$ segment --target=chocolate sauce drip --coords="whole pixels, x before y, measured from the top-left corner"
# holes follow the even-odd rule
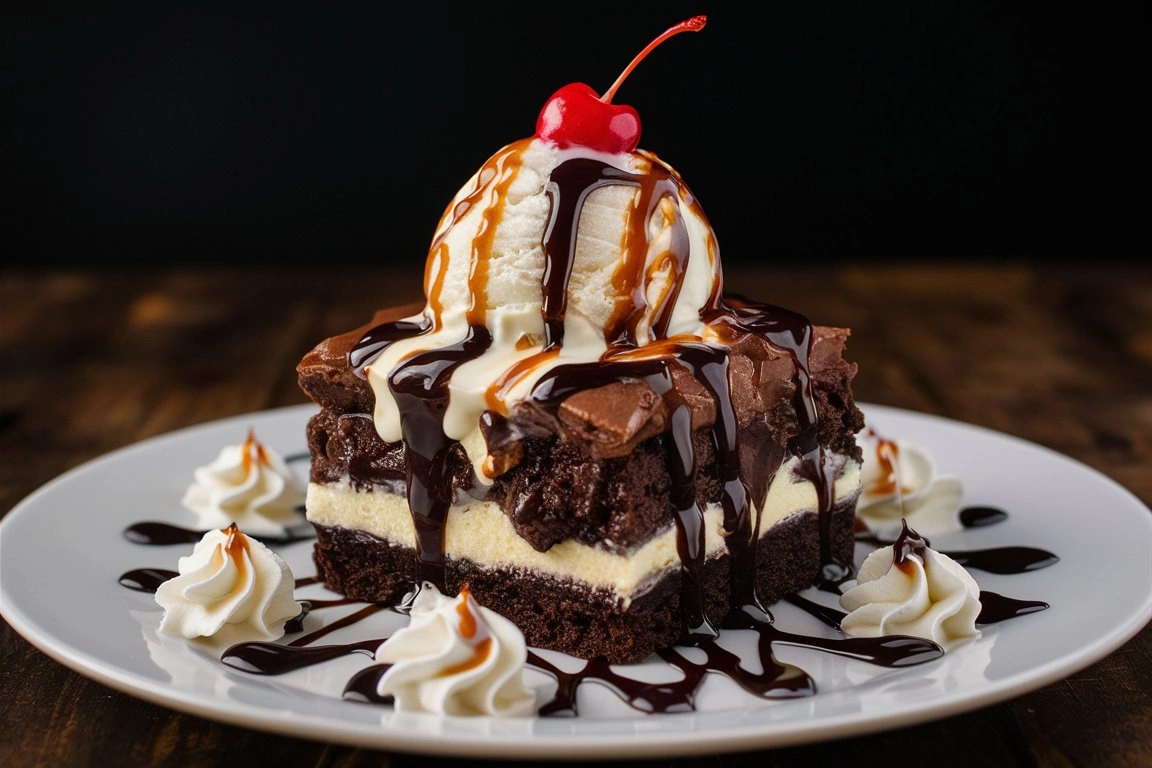
[[[545,262],[541,283],[542,293],[542,314],[545,326],[545,350],[562,344],[569,283],[575,258],[578,225],[584,202],[596,188],[612,184],[639,186],[640,177],[590,158],[575,158],[562,163],[553,170],[546,191],[551,203],[551,211],[543,242]]]
[[[578,671],[564,672],[532,651],[528,652],[528,665],[557,680],[557,692],[538,712],[542,715],[578,715],[576,691],[583,682],[602,684],[635,710],[650,713],[692,711],[698,690],[708,673],[722,674],[750,693],[762,698],[775,699],[809,696],[816,694],[816,684],[802,669],[780,662],[773,653],[772,644],[779,643],[820,650],[876,665],[899,669],[939,659],[945,653],[938,644],[924,639],[898,635],[873,638],[824,638],[785,632],[761,621],[751,621],[747,626],[758,633],[757,649],[762,672],[751,672],[742,665],[740,657],[720,646],[712,639],[701,640],[696,647],[706,655],[702,662],[693,662],[673,647],[658,651],[660,657],[683,672],[683,679],[662,683],[644,683],[617,673],[602,659],[588,660]]]
[[[310,599],[301,601],[308,605],[310,610],[322,609],[342,606],[356,604],[360,602],[352,598],[318,599]]]
[[[809,676],[797,667],[780,663],[771,652],[771,642],[763,639],[759,644],[762,672],[752,672],[743,667],[738,656],[720,647],[713,639],[702,640],[697,647],[705,653],[705,660],[697,664],[671,648],[660,651],[660,657],[683,672],[683,677],[677,681],[654,683],[644,682],[619,674],[603,659],[588,660],[581,669],[574,672],[563,672],[530,650],[527,664],[554,678],[557,682],[557,690],[552,699],[537,710],[540,716],[578,716],[576,691],[583,682],[590,682],[606,687],[631,707],[644,713],[668,713],[694,711],[697,692],[709,672],[727,676],[743,689],[763,698],[775,699],[808,696],[815,693],[815,685]]]
[[[980,594],[981,610],[975,623],[982,625],[996,623],[1048,609],[1050,604],[1042,601],[1024,600],[1007,597],[997,593],[982,590]]]
[[[900,635],[873,637],[827,638],[785,632],[770,626],[761,629],[762,634],[767,635],[773,642],[819,650],[885,667],[900,668],[917,665],[938,659],[944,655],[943,649],[933,641],[916,637]]]
[[[370,666],[354,674],[345,687],[342,696],[346,700],[377,704],[393,704],[393,696],[381,696],[378,692],[379,683],[392,664],[379,664]]]
[[[349,364],[354,373],[361,378],[365,378],[365,368],[393,343],[400,340],[428,333],[434,327],[428,318],[423,316],[417,321],[403,319],[380,324],[370,329],[356,344],[349,353]]]
[[[819,420],[809,363],[813,335],[811,322],[802,315],[777,306],[753,303],[740,296],[730,295],[717,307],[701,314],[708,324],[724,325],[759,336],[790,356],[794,366],[794,406],[800,430],[787,447],[791,453],[801,459],[802,474],[813,483],[818,496],[821,561],[824,567],[821,582],[840,582],[851,574],[851,563],[837,563],[831,552],[831,519],[834,502],[834,477],[826,471],[824,451],[819,441]],[[758,499],[758,508],[762,507],[763,499]]]
[[[837,574],[831,569],[826,569],[813,585],[817,590],[837,595],[841,595],[843,585],[855,578],[855,574],[851,569],[841,574]]]
[[[295,647],[304,647],[329,634],[345,627],[352,626],[382,610],[385,610],[386,606],[379,604],[368,604],[363,608],[326,625],[289,643],[288,646]]]
[[[562,163],[552,171],[546,191],[551,203],[551,211],[543,242],[545,265],[542,276],[542,314],[545,326],[545,350],[562,344],[569,283],[575,259],[579,220],[586,200],[598,188],[609,185],[625,185],[639,188],[639,198],[632,207],[627,228],[630,232],[645,233],[648,222],[660,201],[666,197],[678,198],[678,181],[656,164],[645,174],[633,174],[591,158],[573,158]],[[605,339],[611,345],[636,346],[639,323],[648,307],[645,270],[649,244],[645,237],[628,240],[613,279],[617,295],[630,295],[629,312],[616,312],[605,326]],[[662,298],[650,325],[651,336],[657,339],[665,337],[690,253],[689,237],[683,220],[678,217],[672,222],[667,255],[672,256],[671,273],[668,277],[669,291]]]
[[[691,411],[686,403],[680,402],[671,413],[669,439],[665,441],[667,461],[672,483],[671,498],[676,513],[678,554],[681,561],[681,609],[684,625],[684,633],[681,642],[688,645],[696,645],[717,635],[704,610],[703,573],[706,552],[703,513],[696,501],[695,490],[696,459],[691,437]]]
[[[669,429],[665,437],[666,462],[671,482],[670,496],[677,526],[677,545],[682,567],[681,605],[684,627],[684,641],[692,645],[702,639],[715,637],[717,633],[705,614],[702,578],[705,556],[705,536],[702,511],[696,501],[695,486],[696,460],[692,441],[691,410],[674,389],[670,366],[675,363],[669,355],[664,358],[569,364],[555,367],[540,378],[530,396],[542,407],[554,411],[572,393],[626,379],[643,380],[656,394],[664,399],[669,412]],[[678,355],[687,345],[675,347],[674,353]],[[682,358],[678,364],[691,365]],[[691,345],[702,350],[707,349],[701,345]]]
[[[1049,567],[1060,560],[1056,555],[1046,550],[1031,547],[1012,546],[979,550],[951,551],[942,552],[964,567],[977,569],[991,573],[1004,575],[1017,574]]]
[[[716,405],[716,417],[710,431],[722,493],[721,500],[726,546],[730,555],[730,611],[743,612],[751,611],[762,617],[766,614],[755,592],[755,545],[759,524],[754,525],[750,515],[749,489],[740,471],[738,435],[738,424],[728,376],[729,358],[725,350],[702,345],[685,345],[678,350],[679,359],[690,367],[711,395]]]
[[[118,581],[123,586],[132,590],[154,594],[161,584],[179,575],[176,571],[152,568],[143,568],[129,571],[120,576]]]
[[[400,414],[407,470],[407,498],[417,538],[417,581],[429,581],[445,591],[444,562],[444,531],[448,512],[453,499],[449,454],[456,442],[444,434],[443,421],[449,402],[449,384],[452,373],[461,365],[481,355],[491,344],[491,334],[482,326],[471,326],[465,338],[455,344],[417,354],[401,363],[389,374],[388,383]]]
[[[592,660],[587,660],[583,668],[575,672],[564,672],[530,649],[527,653],[527,665],[547,674],[556,680],[558,688],[552,699],[537,710],[539,716],[574,716],[578,715],[576,696],[576,690],[582,681],[593,676],[590,667]],[[608,674],[615,675],[609,665],[604,664]]]
[[[841,624],[847,614],[843,611],[817,603],[799,595],[794,594],[785,596],[784,600],[792,604],[836,630],[840,630]]]
[[[902,518],[901,523],[902,529],[892,546],[893,565],[899,568],[905,565],[909,557],[915,556],[919,561],[924,562],[930,543],[909,527],[906,520]]]
[[[296,616],[286,621],[284,625],[284,630],[285,634],[297,634],[303,631],[303,624],[306,617],[310,612],[313,607],[307,603],[301,603],[301,612]]]
[[[896,635],[871,638],[827,638],[790,633],[777,629],[771,620],[761,621],[752,613],[746,611],[743,615],[744,622],[737,627],[755,630],[759,634],[760,656],[765,665],[770,659],[769,645],[774,642],[819,650],[887,667],[899,667],[912,666],[939,658],[944,652],[935,642],[918,638]],[[785,598],[838,630],[845,613],[821,606],[795,595]]]
[[[758,650],[762,668],[761,672],[753,673],[742,666],[740,657],[711,641],[700,646],[706,655],[704,663],[692,662],[673,648],[665,649],[658,652],[661,658],[681,670],[685,677],[678,685],[692,684],[692,698],[708,672],[720,673],[729,678],[743,689],[761,698],[775,699],[805,697],[816,694],[816,684],[804,671],[797,667],[779,662],[772,653],[770,633],[761,631],[758,640]],[[771,625],[760,625],[767,628]]]
[[[967,528],[982,527],[999,523],[1008,518],[1008,513],[996,507],[984,506],[971,506],[960,509],[959,518],[962,525]]]
[[[1050,607],[1048,603],[1042,601],[1024,600],[1008,597],[992,592],[982,590],[980,594],[981,610],[976,621],[977,624],[992,624],[1044,610]],[[848,614],[837,609],[821,605],[798,595],[790,595],[783,599],[796,606],[835,629],[839,630],[841,623]]]
[[[201,531],[188,529],[165,523],[146,521],[136,523],[124,529],[123,534],[126,539],[137,544],[154,546],[158,545],[162,546],[179,544],[198,543],[203,537],[205,532]]]
[[[318,664],[354,653],[361,653],[372,656],[383,640],[366,640],[340,645],[326,645],[303,647],[267,642],[245,642],[232,645],[223,652],[220,659],[223,664],[232,668],[257,675],[279,675]]]
[[[152,546],[164,546],[181,544],[198,543],[208,531],[185,528],[163,522],[145,521],[132,524],[123,530],[123,537],[136,544]],[[251,535],[251,537],[261,541],[284,544],[313,538],[312,528],[303,524],[298,528],[290,527],[285,536],[273,536]]]
[[[177,571],[154,568],[143,568],[131,570],[123,574],[118,580],[121,585],[127,588],[142,592],[155,593],[161,584],[179,575]],[[296,579],[293,585],[297,588],[313,584],[319,583],[320,579],[314,576]],[[338,601],[309,601],[313,607],[326,607],[326,604],[347,604],[352,601],[342,599]]]

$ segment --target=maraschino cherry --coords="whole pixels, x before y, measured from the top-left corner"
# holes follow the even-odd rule
[[[707,16],[699,15],[674,25],[649,43],[628,65],[609,89],[601,97],[585,83],[572,83],[564,86],[552,95],[538,116],[536,128],[537,136],[562,148],[580,146],[610,153],[630,152],[638,146],[641,130],[639,116],[635,109],[626,105],[613,105],[611,101],[620,85],[636,66],[656,47],[669,38],[682,32],[697,32],[705,26]]]

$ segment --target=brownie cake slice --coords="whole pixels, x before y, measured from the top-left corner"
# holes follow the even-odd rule
[[[447,205],[427,253],[423,306],[378,315],[367,325],[321,343],[299,363],[300,385],[322,409],[307,428],[313,459],[306,511],[318,534],[314,557],[327,586],[352,598],[400,602],[426,582],[452,595],[467,581],[473,598],[517,623],[531,646],[631,663],[671,644],[713,638],[720,623],[764,620],[763,606],[818,579],[839,577],[851,562],[861,454],[854,439],[864,422],[850,394],[855,367],[842,358],[848,330],[814,326],[797,313],[725,294],[717,239],[701,207],[678,173],[653,153],[638,149],[639,118],[629,106],[608,106],[619,82],[601,98],[582,83],[561,87],[540,112],[535,136],[511,143],[490,157]],[[702,29],[705,17],[693,17],[656,38],[636,60],[673,34]]]
[[[725,491],[723,450],[714,436],[718,407],[704,385],[685,372],[673,375],[674,389],[691,410],[690,449],[696,465],[692,491],[703,539],[703,557],[691,556],[692,525],[674,500],[678,483],[668,461],[672,442],[667,401],[640,379],[625,378],[570,394],[553,407],[532,400],[517,404],[505,417],[488,411],[481,420],[497,476],[489,485],[479,481],[464,448],[455,444],[445,458],[453,499],[440,531],[442,544],[422,553],[406,494],[408,470],[404,441],[385,442],[374,427],[372,388],[350,363],[350,355],[370,330],[411,314],[411,308],[378,313],[370,324],[321,343],[299,363],[300,385],[322,408],[309,422],[308,439],[313,458],[307,508],[318,535],[314,559],[328,587],[359,600],[399,603],[421,579],[435,576],[439,559],[441,587],[453,595],[465,581],[478,601],[515,621],[530,645],[619,663],[639,661],[659,649],[720,624],[730,612],[771,603],[820,579],[824,564],[851,562],[860,455],[854,436],[864,425],[849,388],[856,367],[842,358],[846,329],[812,327],[809,384],[817,418],[805,424],[795,359],[760,336],[747,332],[732,344],[728,368],[739,439],[736,459],[751,504],[741,517]]]

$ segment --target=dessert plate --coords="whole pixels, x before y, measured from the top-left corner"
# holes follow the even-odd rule
[[[130,570],[149,567],[172,570],[192,545],[145,546],[126,541],[121,532],[133,523],[152,519],[190,527],[194,522],[178,501],[197,467],[209,462],[224,445],[242,442],[250,427],[263,442],[290,459],[302,477],[308,472],[303,428],[313,406],[291,407],[217,421],[134,444],[68,472],[27,497],[0,523],[0,611],[12,627],[43,652],[79,673],[144,700],[210,719],[291,736],[390,750],[476,757],[654,757],[735,751],[800,744],[896,728],[963,712],[1023,694],[1074,673],[1117,649],[1152,619],[1152,513],[1135,496],[1095,470],[1035,444],[967,424],[897,409],[863,404],[869,422],[880,434],[918,442],[934,453],[938,470],[962,478],[965,504],[995,506],[1009,513],[1006,522],[933,539],[934,549],[965,550],[1012,545],[1039,547],[1060,556],[1053,566],[1012,576],[972,571],[982,590],[1051,604],[1047,610],[984,626],[982,636],[929,663],[901,669],[883,668],[809,649],[776,646],[777,659],[804,669],[817,683],[817,695],[789,700],[760,700],[718,675],[707,676],[691,713],[645,714],[630,708],[603,687],[586,682],[579,690],[579,717],[455,718],[397,713],[390,707],[341,699],[343,688],[372,659],[357,653],[281,676],[259,676],[230,669],[190,643],[155,632],[162,613],[150,595],[120,586],[118,577]],[[386,610],[361,623],[335,631],[321,642],[339,643],[384,636],[405,620]],[[795,632],[835,635],[808,614],[783,602],[772,607],[778,627]],[[300,578],[314,575],[308,540],[276,547]],[[747,660],[755,656],[749,631],[724,631],[723,642]],[[310,613],[305,631],[341,618],[338,610]],[[298,588],[298,599],[333,597],[318,584]],[[551,679],[530,671],[527,678],[547,699]],[[662,662],[637,670],[636,675],[669,675]],[[834,596],[810,590],[809,599],[834,606]],[[559,667],[576,661],[552,654]],[[858,544],[858,561],[870,550]]]

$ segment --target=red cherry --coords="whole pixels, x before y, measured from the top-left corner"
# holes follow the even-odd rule
[[[629,152],[639,144],[640,122],[637,111],[632,106],[605,104],[591,87],[583,83],[573,83],[562,87],[548,100],[539,115],[536,127],[537,135],[563,148],[575,145],[611,152]]]
[[[611,153],[630,152],[638,146],[641,128],[638,113],[631,106],[610,104],[616,91],[633,69],[656,47],[667,39],[682,32],[697,32],[705,26],[706,16],[700,15],[674,25],[652,41],[634,58],[604,95],[599,97],[588,84],[572,83],[561,88],[551,96],[539,114],[536,127],[536,135],[561,147],[580,146]]]

